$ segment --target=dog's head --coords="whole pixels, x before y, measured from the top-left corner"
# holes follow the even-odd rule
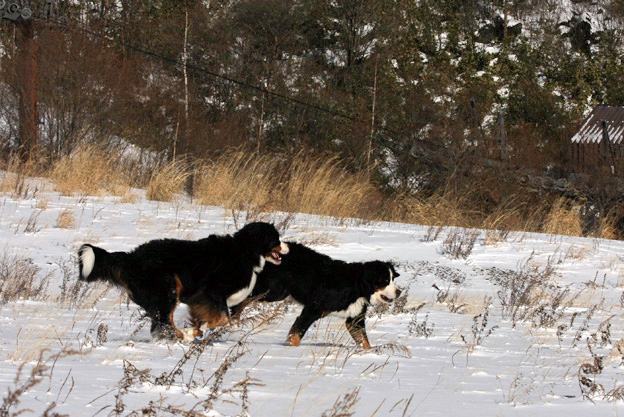
[[[391,262],[378,262],[373,262],[370,278],[373,282],[374,286],[374,291],[369,299],[370,304],[374,305],[391,302],[400,296],[401,290],[395,286],[394,279],[399,276]]]
[[[281,262],[281,255],[287,254],[289,250],[287,244],[280,241],[279,233],[272,224],[263,222],[254,222],[246,225],[241,229],[235,233],[235,237],[249,247],[255,254],[263,256],[268,261],[278,266]]]

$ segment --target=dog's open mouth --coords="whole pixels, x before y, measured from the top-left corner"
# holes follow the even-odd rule
[[[389,303],[393,300],[391,299],[385,295],[384,294],[380,294],[380,299],[381,297],[382,301]]]
[[[282,260],[280,252],[282,250],[280,246],[276,246],[278,247],[273,248],[267,257],[272,263],[276,264],[280,264]]]

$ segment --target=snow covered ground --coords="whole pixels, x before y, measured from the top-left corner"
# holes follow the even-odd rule
[[[24,415],[41,415],[46,411],[74,416],[117,415],[309,416],[336,415],[374,416],[417,416],[618,415],[624,407],[624,335],[624,279],[622,265],[624,246],[622,242],[519,233],[504,234],[388,223],[370,223],[282,213],[259,216],[280,226],[285,238],[300,241],[334,257],[351,261],[379,259],[396,261],[400,275],[396,283],[407,289],[405,298],[389,308],[371,312],[366,324],[373,350],[357,350],[339,318],[323,318],[310,329],[297,349],[285,345],[286,334],[301,308],[293,304],[263,305],[250,309],[241,324],[221,329],[196,344],[152,342],[140,310],[116,289],[76,286],[75,250],[86,241],[111,250],[128,250],[149,239],[169,237],[191,239],[232,232],[256,216],[196,205],[184,199],[169,204],[147,201],[139,190],[137,204],[122,203],[118,197],[64,197],[41,186],[18,199],[9,194],[0,194],[0,279],[6,280],[12,270],[36,272],[37,280],[47,280],[45,297],[0,303],[0,392],[4,400],[0,413],[29,409]],[[176,311],[176,322],[182,325],[187,314],[183,306]]]

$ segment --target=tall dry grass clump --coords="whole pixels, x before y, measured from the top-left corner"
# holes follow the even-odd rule
[[[576,236],[583,236],[583,231],[581,215],[581,205],[562,197],[554,201],[549,211],[546,215],[544,221],[543,232],[549,234],[567,235]]]
[[[262,210],[272,208],[270,202],[274,200],[275,190],[281,180],[275,176],[279,171],[277,159],[266,156],[259,156],[252,153],[239,150],[230,150],[209,163],[204,164],[195,172],[194,196],[200,204],[209,205],[219,205],[231,209],[258,208]]]
[[[156,167],[153,171],[152,175],[146,188],[146,197],[151,200],[168,202],[173,200],[175,196],[184,192],[184,188],[187,180],[191,174],[189,164],[183,160],[175,160],[161,167]]]
[[[465,196],[459,196],[449,192],[444,192],[425,197],[414,195],[405,195],[397,197],[391,205],[391,212],[390,216],[393,221],[433,226],[434,225],[439,225],[463,227],[474,227],[474,222],[469,215],[468,205]]]
[[[118,161],[102,148],[92,145],[81,145],[71,155],[55,162],[49,175],[54,182],[55,189],[64,195],[71,195],[75,193],[83,195],[102,195],[107,193],[115,195],[124,195],[129,192],[131,181],[122,173],[126,172],[118,166]]]
[[[215,160],[202,166],[195,175],[194,195],[201,204],[222,206],[232,209],[253,209],[262,211],[277,210],[334,216],[339,218],[350,217],[373,218],[379,216],[375,208],[379,206],[377,192],[365,176],[352,174],[341,168],[336,157],[311,156],[303,151],[287,159],[278,159],[271,155],[259,155],[239,150],[233,150],[223,154]]]
[[[44,162],[32,159],[26,162],[22,161],[18,153],[13,153],[8,156],[2,167],[3,171],[0,176],[0,192],[5,193],[9,193],[15,197],[20,198],[36,193],[39,186],[34,184],[29,180],[31,177],[40,175],[43,171],[42,166]]]
[[[310,157],[303,153],[298,153],[290,162],[284,174],[284,179],[280,185],[280,194],[283,200],[282,209],[287,211],[326,215],[340,218],[353,217],[372,219],[378,217],[376,201],[379,197],[377,191],[364,174],[355,174],[348,172],[341,168],[336,157],[327,158],[319,157]]]

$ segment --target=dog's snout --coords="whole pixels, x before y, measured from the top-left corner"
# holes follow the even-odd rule
[[[401,295],[402,291],[401,289],[397,288],[396,289],[396,297],[399,297]]]

